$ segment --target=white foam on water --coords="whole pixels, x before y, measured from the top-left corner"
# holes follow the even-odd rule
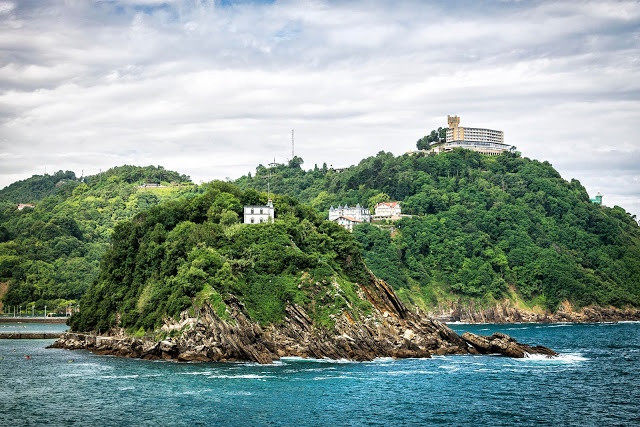
[[[436,371],[422,370],[402,370],[398,371],[384,371],[380,372],[380,374],[384,374],[392,376],[407,375],[429,375],[438,374],[438,372]]]
[[[333,359],[325,358],[321,359],[315,358],[304,358],[296,356],[288,356],[286,357],[281,357],[282,362],[283,361],[305,362],[326,363],[361,363],[345,359]]]
[[[186,395],[195,395],[213,391],[210,389],[204,389],[200,390],[191,390],[179,393],[177,394]]]
[[[353,376],[342,375],[338,375],[336,376],[314,377],[312,380],[317,381],[322,380],[341,379],[359,379],[357,380],[370,379],[368,378],[361,378]]]
[[[121,391],[129,390],[133,390],[136,388],[132,386],[128,386],[130,387],[121,387],[117,389]]]
[[[267,378],[269,378],[269,376],[265,375],[249,374],[229,375],[222,374],[218,375],[211,375],[206,378],[217,379],[258,379],[263,380]]]
[[[534,361],[539,362],[562,363],[576,363],[583,362],[589,360],[589,359],[577,353],[570,353],[566,354],[561,354],[554,357],[550,357],[545,355],[539,354],[525,354],[525,358],[517,359],[513,360],[520,361]]]
[[[136,374],[132,375],[114,375],[102,376],[99,378],[106,379],[133,379],[138,378],[138,375]]]
[[[455,371],[461,369],[457,366],[451,365],[443,365],[438,367],[439,369],[443,369],[451,371]]]
[[[212,372],[210,371],[203,371],[201,372],[181,372],[177,374],[182,375],[203,375],[207,376],[212,375]]]

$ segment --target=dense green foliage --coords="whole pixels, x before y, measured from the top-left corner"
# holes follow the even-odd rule
[[[565,299],[578,306],[592,305],[640,306],[640,229],[635,219],[618,206],[611,208],[592,204],[583,186],[576,180],[567,183],[548,162],[538,162],[509,152],[495,158],[460,149],[436,156],[422,154],[398,156],[382,152],[340,172],[315,168],[308,171],[280,166],[272,169],[271,189],[275,192],[292,195],[322,211],[339,204],[371,206],[375,201],[387,198],[402,202],[403,213],[414,215],[396,222],[393,238],[389,230],[367,225],[357,227],[353,234],[363,246],[367,264],[377,276],[388,281],[405,300],[424,306],[432,306],[448,300],[472,299],[488,302],[516,295],[529,303],[553,310]],[[236,181],[240,187],[264,190],[266,169],[259,166],[254,177],[246,176]]]
[[[286,304],[293,303],[303,306],[318,323],[327,325],[332,322],[331,315],[348,308],[354,317],[368,310],[369,304],[358,297],[356,282],[363,283],[371,279],[351,234],[338,226],[319,217],[311,207],[300,205],[289,196],[275,197],[276,221],[262,224],[241,224],[237,222],[245,205],[266,204],[268,197],[253,190],[241,191],[231,184],[215,182],[209,185],[205,194],[189,199],[184,198],[159,205],[139,214],[131,220],[120,222],[115,228],[112,245],[105,255],[99,277],[82,299],[80,312],[72,317],[70,325],[75,330],[105,330],[116,324],[116,312],[121,316],[119,325],[131,331],[153,331],[166,316],[175,316],[185,309],[198,308],[207,300],[223,319],[227,315],[224,301],[234,296],[244,304],[250,317],[263,324],[275,323],[283,319]],[[224,221],[228,212],[235,212],[235,221]]]
[[[418,150],[425,150],[429,148],[433,144],[431,143],[435,143],[446,140],[446,133],[447,129],[440,127],[436,130],[432,130],[430,134],[423,137],[416,142],[416,146]]]
[[[0,191],[0,209],[4,209],[9,206],[14,206],[23,203],[35,203],[47,197],[62,193],[70,193],[79,183],[76,179],[75,173],[70,171],[59,171],[52,175],[35,175],[28,179],[16,182],[11,184]]]
[[[48,311],[63,310],[66,305],[80,298],[97,276],[100,260],[109,242],[115,224],[165,200],[195,194],[201,190],[192,185],[150,189],[138,188],[138,185],[159,180],[188,181],[188,177],[157,167],[145,167],[121,166],[94,176],[85,177],[83,182],[77,180],[72,172],[59,172],[53,175],[37,176],[12,184],[0,192],[0,197],[4,202],[0,214],[0,282],[8,282],[9,289],[3,300],[5,306],[21,306],[30,313],[33,307],[40,312],[48,305]],[[17,202],[35,202],[36,208],[17,209]]]

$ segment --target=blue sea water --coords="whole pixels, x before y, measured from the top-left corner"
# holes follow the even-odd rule
[[[268,366],[245,363],[190,363],[156,362],[95,355],[88,352],[44,348],[53,340],[0,340],[0,421],[0,425],[185,425],[319,425],[353,426],[366,425],[578,425],[585,426],[618,425],[640,425],[640,323],[608,324],[588,324],[450,325],[459,333],[466,331],[487,335],[497,331],[504,332],[523,342],[548,346],[562,353],[559,359],[512,359],[495,356],[452,356],[404,360],[381,359],[365,363],[286,359]]]

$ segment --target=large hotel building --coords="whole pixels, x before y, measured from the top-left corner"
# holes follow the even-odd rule
[[[509,150],[510,146],[504,143],[504,135],[502,131],[480,128],[460,127],[460,118],[457,116],[448,116],[448,123],[449,127],[446,132],[446,140],[444,143],[435,145],[430,151],[437,153],[454,150],[456,148],[463,148],[479,152],[486,155],[498,155],[505,151]]]

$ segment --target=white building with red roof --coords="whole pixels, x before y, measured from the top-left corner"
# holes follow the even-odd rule
[[[332,220],[334,222],[346,229],[346,230],[353,231],[353,227],[357,225],[362,223],[362,221],[354,218],[353,217],[343,216],[339,216],[339,217]]]
[[[375,212],[374,217],[377,218],[384,218],[399,219],[401,215],[401,205],[397,202],[385,202],[383,203],[378,203],[374,208]]]

